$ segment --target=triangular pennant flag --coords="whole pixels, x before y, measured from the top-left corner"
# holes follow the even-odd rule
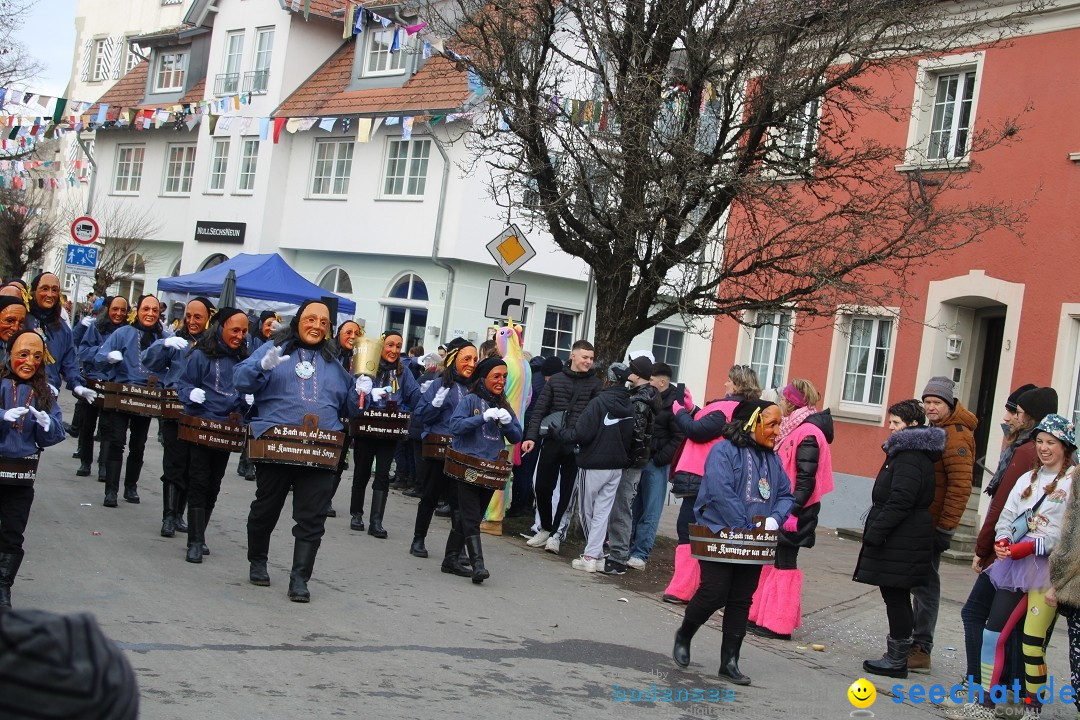
[[[405,26],[404,30],[405,29],[408,35],[414,35],[428,25],[426,21],[423,21],[417,24],[409,26]]]
[[[240,123],[238,133],[241,137],[242,136],[248,135],[253,119],[252,117],[245,116],[240,119]]]
[[[298,131],[305,132],[311,129],[318,120],[318,117],[306,117],[300,119],[300,122],[298,126]]]
[[[365,143],[369,142],[372,132],[372,118],[358,118],[357,125],[357,132],[356,141],[359,143]]]
[[[230,128],[234,119],[233,117],[222,117],[218,124],[218,128],[222,130],[227,132]]]
[[[413,117],[407,117],[403,119],[402,126],[402,134],[401,136],[403,140],[410,140],[411,137],[414,119]]]
[[[270,123],[271,118],[267,117],[259,117],[259,139],[264,141],[268,139]]]
[[[281,132],[287,121],[287,118],[275,118],[274,121],[273,140],[274,144],[279,144]]]
[[[379,117],[374,119],[371,130],[371,136],[374,136],[382,125],[385,118]]]
[[[58,98],[57,100],[55,109],[53,115],[53,122],[57,124],[61,122],[68,100],[65,98]]]
[[[221,116],[220,115],[210,114],[209,117],[209,123],[208,125],[209,133],[211,136],[215,134],[217,126]]]
[[[389,53],[392,54],[400,50],[400,28],[394,28],[393,35],[391,45],[389,49]]]
[[[301,118],[292,117],[288,119],[285,128],[289,133],[294,134],[296,133],[300,126]]]
[[[331,118],[324,118],[319,122],[319,126],[321,130],[328,132],[332,132],[337,120],[336,116]]]

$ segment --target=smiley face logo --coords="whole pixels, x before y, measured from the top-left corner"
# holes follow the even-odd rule
[[[848,690],[848,696],[851,703],[855,708],[864,709],[870,707],[876,701],[876,689],[874,685],[864,678],[860,678],[851,685]]]

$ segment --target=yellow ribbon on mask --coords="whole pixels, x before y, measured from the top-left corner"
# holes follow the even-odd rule
[[[748,420],[743,427],[743,431],[753,431],[756,427],[759,421],[760,421],[761,411],[760,407],[756,407]]]
[[[130,308],[127,318],[127,322],[128,324],[132,323],[135,319],[137,315],[137,308]]]
[[[51,354],[49,350],[46,337],[42,328],[38,327],[34,332],[41,337],[43,344],[43,359],[46,364],[53,364],[57,361]]]

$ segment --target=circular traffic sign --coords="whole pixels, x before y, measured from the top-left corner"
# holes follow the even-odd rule
[[[92,244],[97,240],[100,231],[98,223],[92,218],[88,216],[81,216],[74,221],[71,226],[70,231],[71,236],[75,242],[84,245],[88,245]]]

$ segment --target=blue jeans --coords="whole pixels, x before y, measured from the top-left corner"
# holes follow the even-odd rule
[[[633,505],[634,539],[630,551],[630,557],[637,557],[647,562],[654,544],[659,522],[667,493],[669,466],[658,467],[650,460],[643,469]]]

